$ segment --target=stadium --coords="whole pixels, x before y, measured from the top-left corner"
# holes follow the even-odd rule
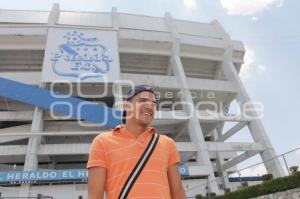
[[[241,41],[233,41],[218,22],[204,23],[174,19],[168,12],[162,17],[153,17],[122,13],[113,8],[111,12],[75,12],[59,10],[59,4],[54,4],[51,11],[0,10],[0,187],[1,197],[33,197],[63,199],[87,198],[87,175],[86,166],[90,144],[95,136],[102,132],[109,131],[119,120],[104,119],[96,120],[102,113],[92,110],[89,102],[120,110],[122,101],[131,85],[147,84],[153,87],[158,97],[158,110],[153,124],[159,132],[172,138],[176,143],[181,159],[179,168],[186,194],[190,199],[199,194],[205,195],[209,193],[223,194],[226,188],[237,189],[240,179],[228,177],[236,172],[238,164],[256,155],[260,155],[265,164],[266,170],[275,177],[284,176],[280,161],[273,159],[276,155],[263,125],[255,112],[251,112],[249,116],[228,114],[230,106],[236,99],[239,103],[241,110],[245,109],[245,103],[252,107],[250,98],[238,75],[243,63],[245,48]],[[230,142],[226,140],[247,127],[254,142]],[[87,114],[82,114],[81,109],[73,111],[73,98],[81,100],[80,108],[86,105]],[[58,100],[50,105],[46,103],[46,97]],[[248,178],[250,183],[260,182],[258,178]],[[229,130],[224,131],[224,126],[229,123],[233,126]]]

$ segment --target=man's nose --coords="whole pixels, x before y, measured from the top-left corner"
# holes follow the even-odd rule
[[[155,103],[151,101],[147,101],[146,104],[148,106],[152,107],[152,108],[156,106],[156,103]]]

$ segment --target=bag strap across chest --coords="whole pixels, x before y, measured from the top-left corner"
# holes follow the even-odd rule
[[[139,176],[149,159],[153,152],[158,142],[159,138],[159,134],[155,134],[157,133],[153,134],[149,143],[145,150],[141,156],[139,160],[130,174],[122,188],[120,193],[118,199],[126,199],[126,198],[128,195],[135,182]]]

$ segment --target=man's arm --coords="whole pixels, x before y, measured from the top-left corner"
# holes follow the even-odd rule
[[[93,167],[88,169],[88,199],[103,199],[103,197],[105,186],[106,172],[106,168],[100,167]]]
[[[175,164],[169,167],[167,172],[168,178],[171,194],[171,198],[174,199],[187,199],[182,184],[179,172],[178,171],[177,164]]]

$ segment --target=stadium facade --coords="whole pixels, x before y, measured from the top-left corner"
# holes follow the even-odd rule
[[[50,11],[30,11],[0,10],[0,77],[20,83],[58,92],[88,101],[105,104],[110,107],[119,108],[130,82],[137,84],[149,84],[155,89],[158,97],[158,112],[153,123],[160,133],[166,134],[175,140],[181,156],[180,168],[185,189],[188,196],[210,192],[221,194],[225,188],[235,189],[238,183],[230,182],[228,176],[236,171],[238,164],[258,154],[265,163],[266,170],[276,177],[284,174],[279,162],[275,158],[275,152],[261,122],[252,110],[249,117],[228,114],[229,106],[235,99],[239,102],[241,110],[245,109],[245,105],[251,101],[238,75],[243,61],[245,50],[242,42],[232,40],[217,21],[202,23],[174,19],[168,12],[162,18],[120,13],[114,8],[109,12],[79,12],[61,11],[56,3]],[[97,134],[109,130],[108,127],[78,121],[73,117],[67,117],[62,114],[54,114],[48,110],[7,97],[5,93],[0,93],[0,168],[1,196],[36,196],[38,193],[60,199],[87,198],[86,174],[85,170],[90,143]],[[104,64],[104,69],[99,69],[95,64],[93,72],[105,71],[105,66],[112,66],[116,68],[108,84],[87,77],[84,81],[67,83],[72,78],[64,73],[49,74],[46,69],[48,64],[45,57],[52,55],[47,53],[47,48],[53,46],[60,35],[61,30],[73,34],[74,38],[78,36],[82,39],[84,35],[96,33],[106,38],[108,44],[115,43],[108,55],[104,55],[107,49],[91,39],[84,39],[86,46],[97,46],[94,51],[101,51],[102,58],[95,58],[96,62]],[[74,57],[69,71],[92,70],[93,66],[89,64],[93,58],[76,58],[81,47],[75,53],[70,42],[68,45],[61,44],[58,53],[68,53]],[[227,142],[229,138],[244,128],[248,128],[254,142]],[[11,93],[17,92],[30,97],[30,93],[19,90],[12,90]],[[54,63],[59,63],[58,58],[64,56],[56,54],[55,58],[49,58]],[[229,130],[225,131],[223,126],[227,123],[233,124]],[[109,56],[117,60],[115,65],[109,65],[112,61]],[[104,97],[96,93],[107,93]],[[63,60],[71,60],[66,56]]]

